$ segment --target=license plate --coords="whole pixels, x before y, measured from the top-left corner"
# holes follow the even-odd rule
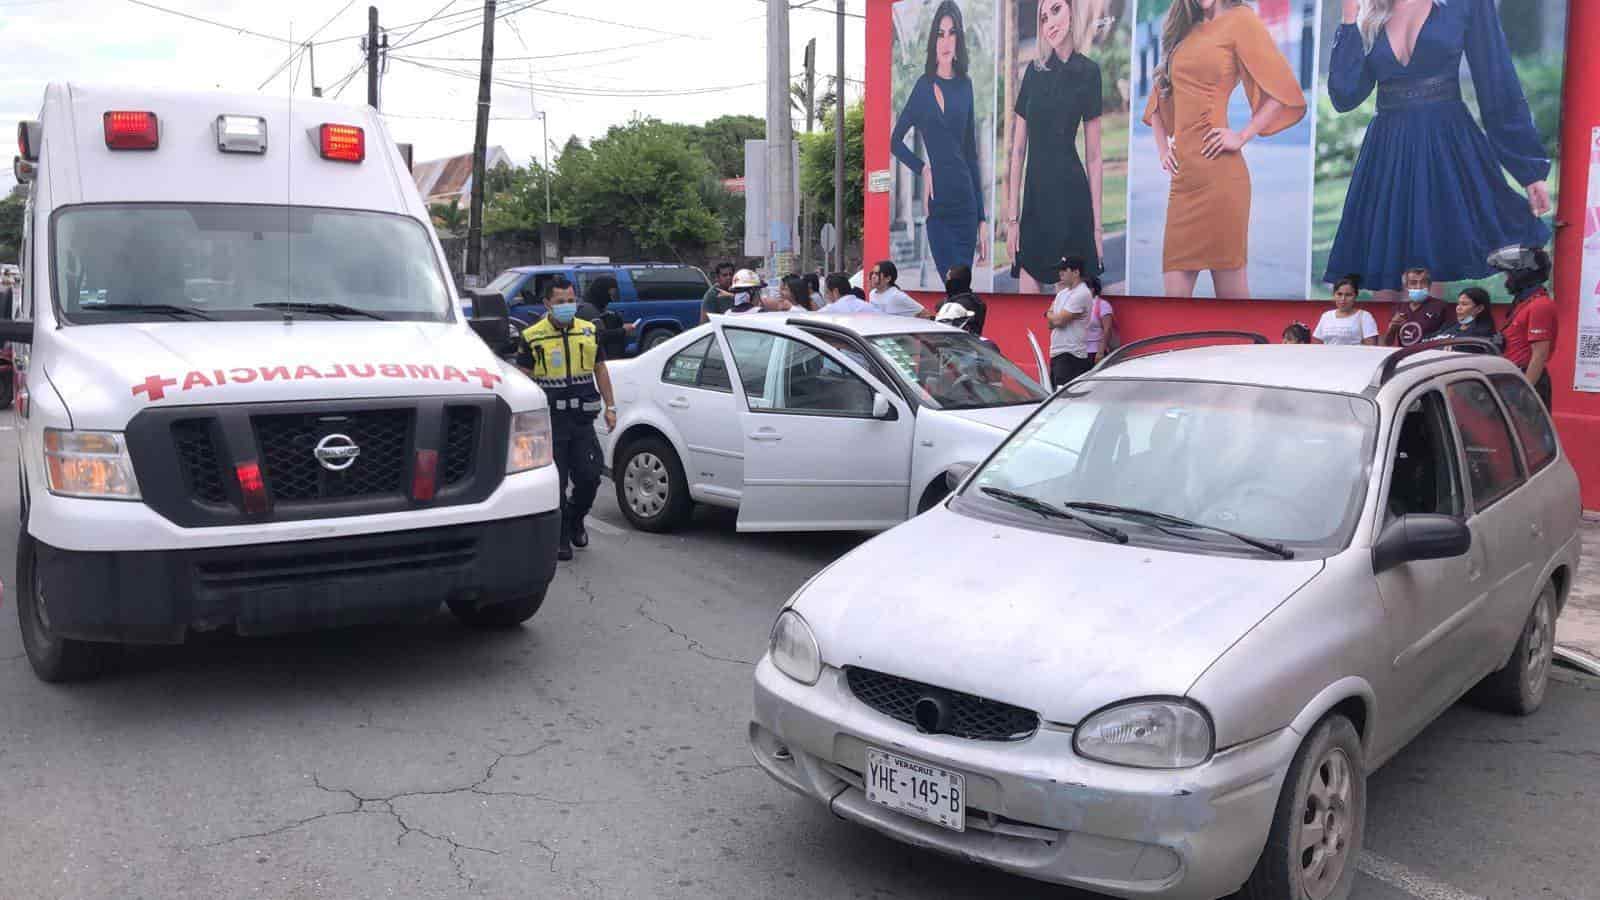
[[[964,831],[965,809],[964,777],[959,774],[875,748],[866,748],[866,795],[868,800],[899,812],[960,832]]]

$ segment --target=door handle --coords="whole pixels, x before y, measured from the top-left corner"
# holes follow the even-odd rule
[[[1536,538],[1543,538],[1543,527],[1537,522],[1530,523],[1530,528],[1532,535]]]
[[[774,442],[782,440],[782,435],[775,431],[768,429],[763,429],[749,434],[749,439],[753,441]]]
[[[680,396],[672,399],[667,403],[668,407],[679,409],[686,409],[690,406],[689,401],[685,398]]]

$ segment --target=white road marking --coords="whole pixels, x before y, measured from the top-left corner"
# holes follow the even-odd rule
[[[1421,900],[1485,900],[1478,895],[1472,894],[1412,870],[1401,864],[1368,851],[1361,854],[1357,864],[1359,871],[1375,879]]]
[[[606,535],[614,537],[622,536],[625,531],[615,526],[596,517],[591,516],[585,519],[585,525],[587,529]]]

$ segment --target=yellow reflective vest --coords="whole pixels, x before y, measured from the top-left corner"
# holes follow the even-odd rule
[[[593,375],[599,355],[599,346],[594,325],[587,320],[575,319],[570,328],[563,330],[557,327],[546,316],[522,332],[532,361],[529,375],[545,390],[553,411],[569,411],[593,414],[600,410],[602,403]]]

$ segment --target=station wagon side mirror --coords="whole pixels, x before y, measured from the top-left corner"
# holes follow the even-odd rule
[[[482,290],[473,290],[473,316],[469,321],[469,327],[498,355],[503,355],[509,351],[512,343],[509,330],[509,312],[504,295],[496,291]]]
[[[875,393],[872,405],[872,418],[880,420],[893,421],[898,419],[898,414],[894,407],[885,396],[880,393]]]
[[[1471,532],[1463,521],[1451,516],[1431,514],[1412,514],[1399,517],[1384,527],[1372,548],[1374,574],[1379,574],[1408,562],[1459,557],[1469,552],[1472,542]]]
[[[945,471],[945,479],[947,490],[952,493],[956,491],[964,480],[976,467],[974,463],[961,462],[950,465]]]

